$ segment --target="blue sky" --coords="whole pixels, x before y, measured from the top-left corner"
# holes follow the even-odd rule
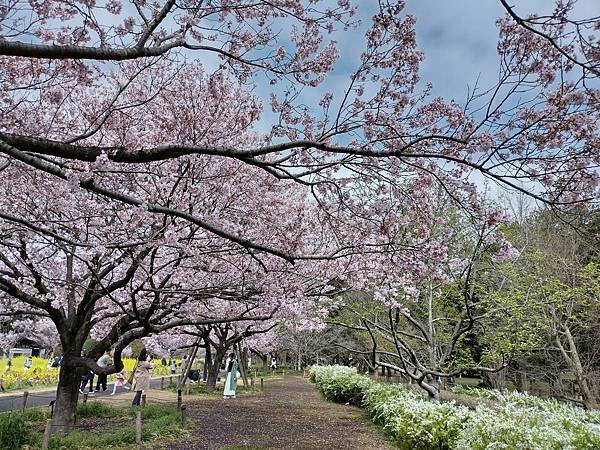
[[[498,31],[495,21],[504,15],[504,10],[498,0],[406,0],[406,7],[403,13],[414,15],[417,19],[416,29],[419,46],[426,56],[421,68],[421,79],[423,83],[430,82],[434,85],[433,93],[461,104],[466,100],[468,86],[473,86],[479,75],[481,88],[493,84],[498,75],[498,58],[496,50]],[[358,56],[362,50],[362,35],[377,4],[377,0],[360,0],[359,14],[364,23],[360,30],[335,36],[341,49],[341,57],[334,72],[329,77],[328,82],[316,89],[306,89],[303,98],[306,103],[316,105],[324,91],[335,91],[346,84],[348,73],[357,66]],[[551,12],[554,6],[554,0],[512,0],[516,10],[522,17],[532,13],[543,14]],[[600,13],[600,0],[579,0],[574,16],[591,17]],[[268,99],[268,93],[273,89],[260,80],[256,92],[260,97]],[[269,112],[265,110],[265,120],[269,121]]]
[[[468,85],[473,86],[478,76],[483,83],[491,84],[497,76],[498,60],[496,50],[498,34],[495,22],[504,12],[498,0],[407,0],[404,14],[411,14],[417,17],[416,31],[418,43],[426,58],[421,67],[421,79],[423,83],[429,82],[433,83],[434,89],[433,93],[455,101],[460,104],[466,99]],[[317,105],[322,94],[327,91],[338,92],[347,82],[349,73],[357,67],[359,55],[363,48],[362,35],[369,24],[373,9],[378,3],[374,0],[361,0],[359,12],[364,25],[357,31],[334,36],[341,50],[341,57],[334,72],[330,74],[326,83],[316,89],[304,89],[303,100],[308,105]],[[259,78],[255,93],[264,99],[268,99],[269,92],[274,89]],[[263,119],[259,128],[263,131],[269,129],[273,118],[266,104]],[[529,0],[530,4],[537,0]]]
[[[503,13],[500,3],[495,0],[408,0],[405,12],[415,15],[417,19],[416,29],[418,42],[425,54],[425,60],[422,65],[421,80],[433,82],[434,93],[449,99],[453,99],[462,104],[467,94],[467,85],[473,85],[480,73],[482,82],[492,83],[497,74],[498,60],[496,50],[496,45],[498,34],[495,22]]]

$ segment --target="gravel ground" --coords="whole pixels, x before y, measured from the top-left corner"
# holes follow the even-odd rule
[[[393,447],[373,428],[368,426],[368,420],[363,411],[356,407],[337,404],[324,400],[313,385],[298,377],[289,377],[284,380],[265,383],[265,395],[239,397],[235,399],[205,398],[188,404],[189,417],[197,423],[197,428],[185,442],[174,443],[167,446],[168,450],[219,449],[230,445],[242,450],[246,445],[250,449],[364,449],[372,450],[389,449]]]

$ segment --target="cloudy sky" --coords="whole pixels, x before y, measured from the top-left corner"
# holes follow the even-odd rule
[[[416,29],[418,44],[426,56],[421,68],[421,79],[423,83],[430,82],[434,85],[434,94],[462,103],[467,97],[467,85],[473,86],[478,76],[482,83],[491,84],[497,76],[498,60],[496,50],[498,34],[495,21],[503,15],[503,10],[498,0],[407,0],[404,14],[413,14],[417,19]],[[362,26],[354,32],[335,35],[342,53],[335,72],[328,77],[328,81],[317,89],[306,89],[303,93],[303,100],[308,105],[316,105],[324,91],[339,92],[341,86],[345,86],[349,77],[349,73],[358,66],[358,59],[363,47],[362,36],[377,5],[376,0],[361,0],[359,10]],[[255,91],[262,99],[267,98],[272,87],[259,82]],[[261,129],[265,130],[273,119],[266,106]],[[526,0],[526,3],[540,3],[540,0]],[[551,0],[541,0],[545,4]]]
[[[417,19],[416,29],[418,43],[426,58],[421,67],[421,81],[433,83],[435,95],[440,95],[448,99],[453,99],[460,104],[466,99],[468,85],[472,87],[479,76],[481,86],[490,86],[498,76],[498,59],[496,48],[498,32],[495,22],[506,13],[498,0],[406,0],[405,14],[413,14]],[[341,50],[341,57],[334,73],[330,75],[329,82],[317,89],[304,92],[306,104],[317,104],[320,96],[326,90],[334,92],[347,81],[349,72],[356,68],[359,56],[362,49],[362,40],[357,39],[357,35],[362,36],[378,3],[376,0],[360,0],[359,6],[360,17],[363,21],[363,26],[355,32],[336,35],[333,39],[338,39]],[[523,16],[535,13],[542,14],[551,12],[555,3],[554,0],[512,0],[517,12]],[[600,0],[578,0],[575,17],[591,17],[600,13]],[[258,86],[257,93],[263,98],[270,90],[270,86]]]
[[[498,0],[406,0],[405,12],[414,15],[417,19],[416,29],[418,42],[426,57],[421,70],[422,80],[434,83],[435,92],[448,98],[453,98],[460,103],[465,100],[467,83],[472,85],[480,73],[482,81],[494,82],[498,72],[498,59],[496,49],[498,30],[494,22],[506,13]],[[554,0],[511,0],[516,10],[522,17],[533,13],[540,14],[550,13],[554,5]],[[600,0],[579,0],[573,17],[591,17],[600,14]]]
[[[406,12],[417,16],[416,28],[418,41],[425,54],[425,60],[422,65],[422,80],[433,82],[434,92],[447,98],[453,98],[459,103],[463,103],[467,93],[467,84],[472,86],[480,73],[482,82],[493,80],[497,74],[498,60],[496,50],[498,32],[495,23],[496,19],[502,16],[503,11],[499,2],[494,0],[407,0]]]

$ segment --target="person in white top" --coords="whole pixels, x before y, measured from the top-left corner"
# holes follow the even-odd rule
[[[107,391],[107,374],[102,372],[98,374],[96,386],[96,392],[99,392],[102,386],[102,391]],[[97,360],[97,364],[102,368],[106,368],[110,364],[111,360],[110,355],[106,353]]]

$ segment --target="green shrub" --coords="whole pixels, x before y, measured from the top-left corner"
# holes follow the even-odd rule
[[[22,413],[18,412],[12,412],[10,413],[0,414],[0,450],[13,450],[21,448],[26,445],[33,445],[37,443],[39,438],[29,426],[27,426],[26,421]]]
[[[77,414],[79,418],[100,417],[107,418],[125,416],[129,413],[126,410],[108,405],[99,401],[90,401],[92,402],[83,403],[78,406]]]
[[[355,369],[342,366],[332,366],[317,370],[311,370],[311,377],[317,384],[318,388],[327,399],[341,403],[346,403],[361,406],[365,390],[371,386],[374,382],[366,376],[357,374]]]
[[[25,411],[17,413],[22,417],[25,422],[38,422],[42,423],[43,422],[50,417],[50,410],[46,407],[37,407],[33,408],[26,408]]]
[[[143,420],[156,419],[164,416],[168,416],[173,414],[177,415],[178,411],[176,407],[169,406],[155,405],[148,405],[142,408],[132,408],[132,410],[141,412],[141,416]]]
[[[469,409],[450,403],[436,403],[428,401],[424,396],[397,385],[374,383],[372,387],[365,391],[363,403],[375,423],[382,426],[387,435],[394,439],[400,448],[409,449],[446,449],[455,448],[456,443],[460,437],[465,423],[469,418]]]

